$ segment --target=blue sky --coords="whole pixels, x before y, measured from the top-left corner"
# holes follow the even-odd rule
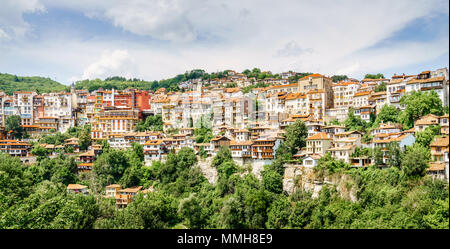
[[[240,71],[255,67],[276,72],[291,70],[302,72],[315,72],[327,75],[344,74],[354,78],[361,78],[367,73],[381,73],[390,78],[394,73],[416,74],[422,71],[448,67],[449,55],[449,1],[433,0],[363,1],[357,0],[289,1],[249,0],[245,1],[229,0],[208,1],[204,0],[132,0],[128,1],[112,0],[63,0],[59,1],[41,0],[0,0],[0,71],[20,75],[37,75],[51,78],[68,85],[75,80],[102,78],[117,75],[153,80],[167,78],[192,69],[201,68],[210,72],[229,69]]]

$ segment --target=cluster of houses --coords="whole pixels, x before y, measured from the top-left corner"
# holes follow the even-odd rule
[[[138,193],[142,193],[145,196],[148,192],[152,192],[154,191],[152,187],[148,189],[143,189],[143,186],[138,186],[126,188],[122,188],[120,184],[112,184],[105,187],[105,193],[104,197],[109,198],[115,198],[116,202],[116,208],[121,209],[119,208],[124,208],[134,200]],[[67,193],[81,194],[88,195],[89,191],[88,186],[83,185],[79,184],[68,184],[67,189]]]
[[[320,74],[313,74],[300,78],[294,84],[288,79],[298,73],[292,72],[281,73],[279,79],[271,78],[259,80],[229,70],[226,78],[204,80],[200,79],[190,80],[179,84],[183,91],[171,92],[161,88],[153,92],[133,89],[119,90],[108,90],[100,89],[90,92],[86,90],[75,90],[73,84],[70,92],[39,94],[35,92],[19,91],[10,96],[0,92],[0,150],[15,156],[28,157],[31,147],[27,140],[19,141],[13,139],[10,132],[5,130],[5,121],[8,116],[20,115],[22,128],[33,138],[58,131],[63,132],[74,126],[91,124],[91,136],[94,141],[107,140],[112,148],[129,149],[135,142],[143,146],[147,166],[154,160],[163,160],[170,151],[188,147],[198,151],[203,150],[208,156],[214,156],[222,145],[231,148],[233,159],[240,164],[270,164],[275,157],[277,148],[283,141],[286,127],[302,119],[308,130],[307,145],[293,158],[302,158],[303,166],[314,166],[319,158],[329,152],[333,157],[354,165],[363,167],[372,163],[370,158],[354,155],[357,148],[381,148],[384,152],[388,143],[399,142],[401,149],[415,142],[415,133],[422,131],[428,126],[440,124],[442,134],[448,138],[448,115],[441,116],[427,115],[416,121],[413,129],[403,130],[400,124],[383,123],[370,134],[374,138],[370,141],[362,141],[363,133],[356,131],[348,131],[345,127],[331,124],[333,120],[343,121],[347,118],[350,107],[364,121],[369,122],[371,117],[378,114],[384,105],[392,105],[403,111],[405,107],[400,102],[401,97],[412,91],[436,91],[444,106],[448,106],[449,84],[447,67],[431,71],[425,71],[415,75],[395,75],[390,79],[349,79],[335,83],[331,78]],[[91,170],[94,161],[101,152],[101,146],[95,145],[80,153],[77,139],[69,139],[62,145],[41,145],[52,151],[72,146],[79,159],[79,170],[85,172]],[[438,148],[446,138],[436,138],[431,147],[434,156],[429,170],[438,175],[445,175],[448,180],[448,147]],[[135,132],[137,123],[153,115],[161,115],[163,123],[163,132]],[[211,128],[214,136],[209,142],[195,143],[194,129],[199,127]],[[242,87],[254,85],[260,82],[267,83],[268,87],[256,87],[247,92],[242,92]],[[379,91],[382,84],[387,87]],[[234,82],[233,87],[225,87]]]

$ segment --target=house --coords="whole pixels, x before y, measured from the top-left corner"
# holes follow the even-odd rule
[[[312,154],[324,155],[328,149],[332,148],[332,139],[328,134],[324,132],[321,132],[307,138],[306,141],[306,146],[307,154],[311,155]]]
[[[275,154],[276,150],[281,143],[281,139],[277,138],[270,138],[266,139],[263,139],[253,140],[252,149],[252,157],[253,159],[264,160],[271,160],[275,158]]]
[[[322,128],[322,131],[329,134],[330,134],[333,138],[335,134],[341,133],[346,131],[346,130],[345,126],[337,125],[329,125]]]
[[[375,106],[365,105],[367,106],[362,106],[354,109],[354,115],[356,116],[360,116],[362,120],[368,123],[369,121],[370,123],[371,114],[375,114]]]
[[[78,153],[79,151],[79,139],[74,137],[75,138],[66,139],[65,141],[64,148],[72,147],[74,153]]]
[[[233,135],[236,141],[248,141],[250,137],[250,131],[247,129],[238,129],[233,131]]]
[[[31,150],[31,144],[24,142],[16,140],[0,140],[0,152],[3,152],[12,156],[24,157],[28,156]]]
[[[213,153],[213,147],[211,143],[194,143],[194,150],[198,153],[201,147],[206,152],[208,156],[211,156]]]
[[[415,140],[416,140],[414,135],[410,134],[405,134],[401,132],[397,133],[387,134],[379,134],[374,137],[373,142],[373,148],[380,148],[383,152],[383,163],[387,164],[387,157],[388,147],[387,147],[390,143],[395,142],[399,144],[400,149],[404,150],[407,146],[410,146],[414,144]]]
[[[93,149],[79,155],[79,161],[81,161],[78,165],[78,172],[84,172],[86,173],[92,170],[93,165],[97,155],[95,153]]]
[[[225,146],[229,146],[231,139],[225,136],[219,136],[212,139],[211,140],[211,144],[213,148],[214,151],[218,151],[220,147]]]
[[[88,187],[83,185],[77,184],[69,184],[67,187],[67,191],[70,193],[76,193],[74,194],[81,193],[87,195],[88,195]]]
[[[430,71],[425,71],[418,75],[416,79],[411,80],[406,83],[406,92],[408,93],[413,91],[417,91],[426,92],[435,91],[438,95],[442,102],[443,106],[448,106],[448,85],[447,80],[444,76],[436,77],[431,77]]]
[[[387,123],[380,123],[378,127],[372,130],[371,135],[374,136],[380,134],[386,134],[397,133],[402,131],[402,125],[400,124],[394,124],[389,122]]]
[[[231,140],[229,146],[232,154],[232,158],[238,161],[239,162],[243,162],[240,164],[244,164],[245,159],[251,159],[252,157],[252,148],[253,142],[251,141],[241,141]]]
[[[429,114],[427,115],[422,117],[414,122],[414,126],[415,132],[421,132],[425,130],[427,128],[431,126],[438,125],[439,123],[439,116],[433,114]]]
[[[151,163],[152,160],[160,160],[162,159],[162,155],[166,153],[165,142],[162,140],[150,140],[146,142],[145,143],[143,147],[144,153],[144,159],[146,163],[147,164]]]
[[[444,162],[444,152],[447,151],[448,151],[449,145],[449,137],[447,136],[436,136],[430,145],[430,149],[432,160],[432,161],[437,162]]]
[[[342,160],[347,163],[351,163],[351,156],[354,152],[356,147],[360,147],[361,145],[360,136],[355,136],[351,137],[338,137],[333,140],[333,147],[327,150],[327,152],[330,152],[332,157],[338,160]]]
[[[355,109],[360,107],[369,105],[369,98],[372,92],[370,91],[359,91],[361,92],[356,92],[353,96],[353,106]]]
[[[136,196],[140,191],[142,188],[142,186],[138,186],[136,187],[132,187],[118,190],[115,197],[116,201],[116,207],[119,208],[123,208],[133,201]]]
[[[316,154],[312,154],[304,157],[302,161],[303,161],[303,166],[308,168],[312,168],[318,165],[318,161],[322,156],[323,155]]]
[[[110,197],[115,198],[115,197],[117,193],[121,188],[122,187],[118,184],[112,184],[105,187],[106,194],[106,197]]]

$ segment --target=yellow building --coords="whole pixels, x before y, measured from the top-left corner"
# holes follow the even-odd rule
[[[91,135],[92,139],[106,139],[111,136],[122,135],[134,131],[135,127],[138,122],[138,110],[134,110],[130,108],[113,108],[105,108],[101,110],[99,114],[95,118],[95,120],[92,124]]]

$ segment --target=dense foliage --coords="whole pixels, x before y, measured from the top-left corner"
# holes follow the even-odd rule
[[[146,130],[155,131],[163,131],[163,125],[162,116],[158,114],[159,115],[149,116],[147,117],[145,121],[139,121],[135,128],[136,131],[148,131]]]
[[[448,183],[422,176],[428,155],[421,145],[412,147],[403,153],[401,167],[354,169],[342,161],[337,161],[327,155],[320,160],[315,175],[348,175],[346,182],[340,183],[355,195],[355,201],[346,197],[333,185],[325,185],[314,199],[309,191],[300,190],[289,196],[282,192],[282,164],[267,165],[262,173],[262,182],[252,174],[241,174],[242,170],[232,159],[230,150],[224,146],[212,162],[217,169],[219,178],[214,186],[210,184],[195,165],[197,161],[194,150],[185,147],[177,153],[169,153],[166,162],[155,162],[149,167],[142,165],[142,146],[136,145],[125,151],[109,149],[97,159],[93,172],[76,176],[76,165],[72,158],[61,155],[54,159],[46,158],[35,165],[24,167],[19,160],[0,153],[0,228],[142,228],[146,229],[163,228],[323,228],[449,228],[449,203]],[[111,183],[121,183],[124,187],[142,185],[146,188],[152,185],[156,191],[138,195],[128,207],[120,210],[115,209],[115,199],[102,197],[104,186]],[[91,192],[89,196],[67,193],[65,187],[69,183],[79,183],[88,185]]]
[[[16,91],[35,91],[39,93],[45,93],[61,91],[69,91],[70,87],[54,81],[49,78],[37,77],[39,76],[25,77],[0,73],[0,90],[4,91],[6,94],[11,95]]]
[[[444,111],[443,104],[437,93],[435,91],[425,92],[418,91],[414,91],[405,95],[400,99],[400,103],[407,107],[402,112],[399,117],[399,121],[404,124],[404,128],[408,129],[414,126],[414,122],[421,117],[431,113],[437,115],[443,115]]]
[[[348,76],[346,75],[333,75],[331,78],[333,82],[337,83],[337,82],[348,79]]]
[[[365,79],[384,79],[384,75],[380,73],[376,74],[366,74],[364,78]]]

